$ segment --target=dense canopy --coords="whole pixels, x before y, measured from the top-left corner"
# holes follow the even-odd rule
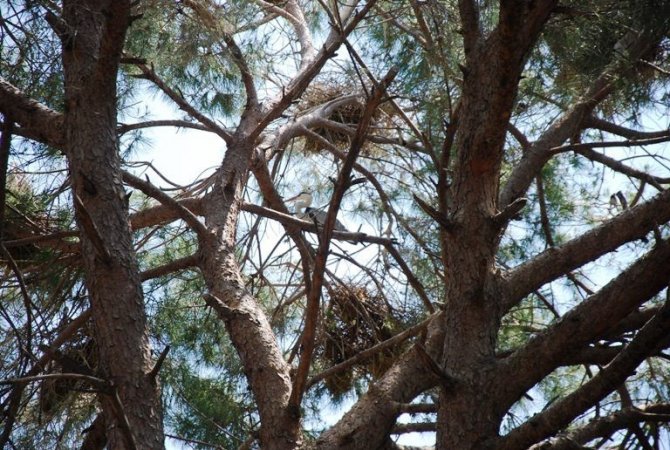
[[[213,0],[14,0],[0,3],[0,267],[0,448],[162,449],[167,448],[360,449],[489,449],[666,448],[670,440],[670,241],[670,88],[670,1],[554,0],[331,0],[235,1]],[[177,131],[190,142],[182,148],[168,141]],[[186,182],[174,178],[207,166]],[[177,162],[160,155],[178,153]]]

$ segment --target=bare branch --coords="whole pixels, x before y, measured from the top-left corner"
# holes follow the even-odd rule
[[[501,363],[499,373],[495,376],[505,381],[509,405],[528,389],[557,367],[564,355],[602,337],[615,327],[618,322],[626,317],[638,306],[651,298],[667,286],[670,275],[670,265],[665,263],[670,257],[670,244],[662,243],[644,257],[633,264],[599,291],[565,314],[559,321],[531,339],[528,343]],[[650,345],[644,353],[647,357],[656,348]]]
[[[0,76],[0,112],[10,117],[21,126],[14,131],[18,134],[23,135],[57,148],[62,148],[64,144],[63,123],[63,116],[45,105],[31,98]]]
[[[563,435],[551,440],[548,442],[531,447],[531,450],[569,450],[574,448],[575,443],[580,444],[585,444],[594,439],[602,437],[607,437],[617,430],[624,429],[643,422],[650,423],[670,421],[670,404],[664,403],[654,404],[641,407],[632,407],[624,409],[602,417],[594,418],[585,425],[569,431]]]
[[[603,131],[629,139],[632,141],[657,138],[661,138],[668,135],[668,130],[663,130],[648,132],[636,130],[624,127],[593,116],[591,116],[585,119],[585,127],[596,129]]]
[[[182,110],[199,122],[210,131],[218,135],[229,145],[232,141],[232,137],[231,133],[200,112],[186,101],[178,92],[168,86],[156,73],[153,69],[146,64],[139,63],[134,65],[139,68],[142,74],[139,78],[144,78],[150,81],[154,84],[178,106]]]
[[[436,431],[438,425],[434,422],[413,422],[411,423],[399,423],[395,425],[391,431],[391,434],[401,434],[419,432],[432,432]]]
[[[275,220],[285,225],[290,225],[298,227],[303,230],[315,233],[321,233],[323,229],[313,222],[303,220],[287,214],[257,205],[245,203],[241,207],[242,210],[264,217]],[[346,232],[333,230],[332,237],[339,240],[344,240],[354,242],[369,242],[384,245],[388,245],[394,243],[391,239],[368,235],[364,233],[350,232]]]
[[[250,137],[255,137],[266,129],[267,125],[281,115],[292,102],[302,94],[309,84],[322,68],[328,60],[334,56],[337,49],[346,38],[367,15],[376,2],[376,0],[370,0],[348,21],[344,29],[340,30],[334,28],[331,32],[322,48],[308,65],[304,66],[282,92],[278,98],[269,102],[263,113],[263,117],[259,120],[254,132],[250,134]]]
[[[552,156],[552,149],[559,146],[568,139],[593,122],[591,115],[596,106],[604,100],[615,89],[615,81],[624,74],[631,73],[631,61],[615,61],[606,67],[580,99],[571,107],[530,146],[511,174],[508,181],[501,191],[499,197],[499,204],[509,204],[515,199],[523,195],[543,166]],[[644,34],[630,47],[634,49],[634,54],[643,54],[663,37]]]
[[[173,209],[194,231],[201,238],[208,234],[208,230],[198,218],[193,213],[180,203],[150,183],[143,180],[125,171],[123,173],[123,180],[130,185],[140,190],[148,196],[154,198],[163,204]]]
[[[258,95],[255,86],[253,76],[244,56],[232,36],[224,33],[223,38],[231,53],[234,61],[240,71],[243,84],[245,88],[246,96],[247,100],[246,101],[245,111],[258,109]]]
[[[338,211],[344,194],[351,184],[350,175],[357,157],[364,143],[373,114],[385,96],[387,87],[391,84],[397,74],[397,68],[392,67],[372,93],[366,104],[358,124],[357,132],[352,141],[347,157],[339,173],[323,227],[312,276],[312,285],[308,293],[305,315],[305,327],[301,338],[302,354],[294,381],[289,404],[297,408],[300,404],[306,387],[306,383],[312,357],[314,346],[323,278],[331,239]]]
[[[615,159],[593,150],[587,147],[580,147],[571,149],[576,153],[581,155],[592,161],[600,163],[619,173],[638,179],[651,185],[661,191],[665,188],[660,185],[670,183],[670,177],[666,177],[666,178],[654,176],[626,165]],[[663,141],[669,141],[670,137],[666,137]],[[644,145],[643,142],[637,145]]]
[[[198,266],[198,255],[193,255],[185,257],[175,259],[163,265],[144,271],[140,273],[140,278],[142,282],[152,279],[160,277],[179,271]]]
[[[593,406],[597,402],[605,397],[624,381],[648,355],[648,349],[653,348],[656,343],[670,332],[670,301],[666,303],[657,315],[640,330],[630,344],[626,346],[612,362],[605,367],[594,377],[566,397],[560,399],[503,438],[501,444],[498,448],[509,450],[527,447],[554,433],[558,429],[564,428],[577,416]],[[670,247],[669,243],[665,243],[665,247]]]
[[[174,207],[164,204],[160,204],[142,210],[130,215],[129,219],[132,230],[135,230],[171,222],[180,218],[180,214]],[[202,215],[202,199],[198,198],[188,198],[186,199],[175,200],[182,206],[196,215]]]
[[[30,376],[1,380],[0,381],[0,385],[13,384],[23,384],[37,381],[55,379],[74,379],[88,382],[103,392],[109,392],[111,387],[108,381],[93,376],[76,373],[53,373],[55,374],[50,374]]]
[[[117,128],[117,133],[124,134],[130,131],[147,128],[158,127],[167,127],[188,128],[203,131],[211,131],[211,129],[203,125],[190,122],[183,120],[154,120],[131,124],[120,124]]]
[[[507,277],[505,283],[508,288],[508,296],[503,310],[507,310],[528,294],[543,285],[615,249],[626,242],[644,237],[657,223],[664,223],[670,220],[670,190],[666,190],[648,202],[626,210],[602,225],[593,229],[557,248],[549,249],[517,267]]]

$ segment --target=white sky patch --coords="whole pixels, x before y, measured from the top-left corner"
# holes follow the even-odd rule
[[[224,141],[214,133],[191,129],[167,126],[143,129],[142,134],[144,141],[136,148],[133,160],[150,162],[161,174],[176,184],[187,185],[198,179],[210,174],[221,164],[226,149]],[[130,117],[125,117],[120,120],[126,123],[133,123],[151,120],[166,120],[181,119],[177,110],[165,100],[147,93],[143,97],[142,108],[146,107],[151,112],[148,116],[138,120]],[[153,183],[160,187],[169,187],[168,183],[161,180],[149,169],[141,167],[132,171],[142,177],[146,172]],[[133,111],[128,111],[127,116],[132,116]]]

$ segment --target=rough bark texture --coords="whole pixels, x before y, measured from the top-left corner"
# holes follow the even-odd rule
[[[494,259],[501,230],[494,216],[508,205],[498,205],[499,175],[507,124],[516,97],[518,81],[528,52],[550,12],[553,2],[539,2],[532,6],[522,2],[509,2],[501,7],[501,18],[497,29],[485,39],[479,35],[475,8],[468,0],[460,3],[466,29],[464,33],[467,66],[463,69],[464,83],[455,142],[454,178],[449,193],[450,217],[454,227],[444,243],[448,281],[445,298],[445,338],[440,362],[448,375],[455,378],[455,383],[441,393],[438,414],[437,447],[441,449],[481,449],[485,441],[497,435],[503,412],[494,398],[495,387],[492,378],[496,368],[495,354],[496,340],[501,314],[501,280],[495,269]]]
[[[204,201],[204,215],[208,232],[207,236],[200,236],[201,260],[200,266],[209,290],[208,305],[214,309],[225,324],[240,357],[248,380],[256,400],[261,420],[260,441],[263,448],[272,449],[294,449],[302,446],[300,411],[288,407],[291,390],[291,382],[288,365],[285,361],[266,316],[257,301],[247,292],[242,279],[235,252],[235,233],[241,204],[243,188],[246,183],[253,147],[245,143],[244,128],[253,125],[257,112],[249,112],[248,121],[242,123],[235,136],[236,140],[227,152],[213,190]]]
[[[656,177],[627,170],[617,161],[619,171],[654,185],[661,193],[560,246],[553,246],[504,274],[495,264],[501,239],[517,202],[561,145],[588,126],[626,135],[630,131],[591,117],[600,101],[615,89],[614,74],[620,67],[610,66],[532,143],[517,130],[523,155],[500,187],[505,141],[527,55],[558,2],[551,0],[501,0],[494,25],[480,23],[480,1],[458,1],[465,60],[459,86],[460,100],[451,114],[441,155],[432,153],[439,173],[437,211],[425,202],[422,208],[440,227],[440,259],[446,270],[435,279],[444,280],[442,306],[410,348],[382,375],[336,425],[324,432],[312,446],[319,449],[397,449],[391,438],[397,418],[418,395],[435,387],[440,400],[428,409],[437,409],[437,449],[524,449],[558,432],[622,384],[645,358],[667,347],[670,325],[669,303],[638,309],[665,288],[670,277],[670,246],[656,226],[670,220],[670,193]],[[268,167],[267,155],[280,153],[292,139],[308,134],[331,114],[323,105],[273,131],[268,126],[290,109],[346,38],[375,4],[374,0],[332,12],[332,28],[321,49],[314,45],[299,1],[269,2],[264,6],[292,23],[301,48],[298,74],[271,100],[259,99],[254,76],[232,34],[220,37],[241,75],[247,101],[235,131],[220,127],[215,120],[198,111],[147,62],[136,63],[142,74],[204,128],[220,136],[228,147],[210,190],[201,196],[178,201],[145,180],[121,172],[117,138],[116,89],[118,66],[132,7],[129,1],[68,0],[63,5],[62,23],[54,27],[62,41],[65,94],[64,113],[58,113],[30,98],[7,81],[0,79],[0,111],[16,122],[15,133],[62,149],[68,160],[73,202],[82,243],[70,250],[81,253],[101,361],[100,376],[113,382],[113,391],[101,393],[102,411],[89,430],[81,448],[161,449],[164,441],[160,393],[154,379],[141,281],[197,264],[207,285],[206,301],[223,322],[244,368],[260,421],[257,436],[263,449],[294,449],[307,447],[301,424],[301,398],[310,385],[311,348],[302,347],[298,375],[294,380],[262,304],[246,288],[236,252],[236,232],[250,168],[254,173],[266,204],[276,211],[253,205],[246,210],[281,221],[299,250],[305,290],[311,294],[303,340],[315,339],[321,304],[320,278],[314,276],[314,267],[325,270],[330,232],[323,233],[317,264],[299,221],[290,217]],[[512,351],[496,354],[501,318],[537,289],[655,230],[656,245],[601,288]],[[599,374],[504,436],[498,436],[503,415],[533,386],[562,365],[601,364]],[[139,274],[130,231],[182,218],[198,237],[199,252]],[[645,417],[626,404],[622,413],[569,432],[580,443]],[[365,139],[365,126],[356,131],[339,178],[335,182],[335,206],[352,182],[349,171],[353,166],[374,183],[375,175],[352,161]],[[123,181],[163,204],[128,217]],[[434,313],[429,295],[405,263],[403,270],[429,312]],[[210,24],[217,21],[202,1],[180,2]],[[384,245],[398,262],[404,263],[391,238],[367,237],[366,241]],[[25,383],[13,391],[10,412],[19,410]],[[39,375],[51,357],[45,354],[26,374]],[[429,138],[425,136],[406,150],[428,152]],[[582,151],[590,159],[612,167],[612,158]],[[600,340],[622,338],[624,347],[599,347]],[[430,2],[411,2],[420,23],[422,11]],[[403,146],[405,140],[378,136],[382,143]],[[70,336],[88,316],[82,315],[64,336]],[[424,21],[425,44],[436,45]],[[565,448],[574,442],[560,438],[554,447]],[[11,422],[1,436],[6,442],[13,428]],[[64,344],[66,337],[52,341],[54,348]],[[377,181],[380,198],[391,205]],[[668,404],[656,409],[667,414]]]
[[[144,449],[161,449],[164,445],[160,394],[156,382],[148,377],[152,365],[143,297],[136,259],[132,244],[120,167],[116,134],[116,80],[118,64],[129,19],[130,1],[76,1],[72,0],[64,3],[63,16],[68,32],[62,36],[65,79],[65,152],[68,160],[76,218],[81,231],[82,255],[94,323],[95,335],[101,355],[101,375],[109,379],[117,390],[122,409],[112,395],[102,396],[109,449],[139,448]]]

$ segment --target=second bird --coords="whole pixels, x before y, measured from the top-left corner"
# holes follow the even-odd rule
[[[291,198],[286,200],[286,202],[294,202],[296,217],[314,222],[319,226],[323,226],[325,223],[327,212],[322,209],[316,208],[312,208],[311,205],[313,200],[312,193],[304,191]],[[337,231],[348,232],[347,228],[338,220],[336,218],[334,229]]]

